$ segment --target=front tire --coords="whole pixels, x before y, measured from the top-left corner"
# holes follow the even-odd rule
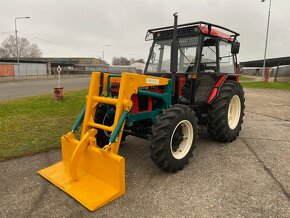
[[[197,126],[196,121],[195,114],[193,110],[187,106],[178,104],[166,110],[163,114],[158,117],[156,124],[152,126],[152,135],[150,139],[151,144],[150,145],[151,158],[156,165],[161,169],[165,171],[171,172],[175,172],[179,170],[182,170],[192,156],[193,149],[195,148],[195,144],[197,136]]]
[[[103,124],[104,125],[110,126],[114,123],[113,118],[108,118],[107,111],[107,105],[101,104],[97,106],[95,117],[94,119],[95,123]],[[98,131],[96,135],[97,143],[98,146],[102,148],[109,143],[109,139],[111,134],[111,132],[108,132],[101,129],[97,129]]]
[[[213,139],[217,141],[224,142],[230,142],[234,141],[239,134],[243,121],[245,105],[244,103],[245,101],[243,87],[237,81],[225,81],[225,82],[222,86],[218,95],[211,105],[209,106],[208,127],[208,132]]]

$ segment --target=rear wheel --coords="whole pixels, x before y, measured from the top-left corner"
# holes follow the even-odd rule
[[[179,170],[182,170],[185,165],[188,164],[188,161],[192,156],[193,149],[195,148],[195,143],[197,135],[197,126],[194,111],[187,106],[183,105],[175,105],[167,110],[158,118],[156,124],[152,126],[152,135],[150,139],[151,143],[150,147],[151,157],[153,161],[160,169],[171,172],[175,172]]]
[[[219,94],[214,101],[210,106],[209,110],[208,131],[212,138],[218,141],[225,142],[230,142],[236,139],[239,134],[243,122],[244,110],[245,106],[244,103],[245,101],[243,88],[238,82],[234,81],[225,81],[220,90]]]

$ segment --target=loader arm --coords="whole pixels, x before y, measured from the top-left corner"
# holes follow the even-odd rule
[[[62,148],[62,161],[39,171],[38,173],[58,187],[73,197],[87,208],[92,211],[112,201],[125,193],[125,158],[118,155],[119,148],[126,119],[132,107],[132,102],[131,98],[133,94],[138,94],[140,87],[165,86],[169,85],[169,79],[145,75],[129,73],[122,73],[118,97],[116,98],[101,95],[101,84],[107,84],[108,75],[102,77],[100,72],[93,72],[87,97],[80,140],[76,139],[74,133],[70,132],[63,136],[61,140]],[[113,125],[109,126],[95,122],[94,119],[98,104],[105,104],[112,105],[116,107]],[[98,130],[97,129],[108,131],[112,133],[107,145],[102,148],[99,146],[95,136]],[[79,118],[73,128],[74,131],[80,122]]]

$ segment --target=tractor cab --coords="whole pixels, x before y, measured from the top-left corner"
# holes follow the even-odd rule
[[[146,40],[153,40],[145,67],[144,74],[164,77],[168,78],[172,78],[174,90],[173,93],[173,102],[182,104],[199,106],[209,103],[215,99],[217,93],[214,88],[216,84],[222,84],[226,79],[238,81],[238,71],[237,56],[240,44],[237,40],[238,33],[223,27],[213,24],[201,21],[187,24],[177,25],[177,15],[175,15],[175,24],[174,26],[151,29],[147,31]],[[202,109],[206,114],[206,108]]]
[[[239,34],[223,27],[204,22],[197,22],[180,25],[177,26],[177,36],[178,46],[176,51],[172,51],[171,46],[174,30],[174,26],[147,30],[146,40],[153,40],[146,66],[144,73],[147,74],[155,74],[160,75],[172,72],[170,68],[171,64],[171,54],[175,52],[177,59],[177,73],[185,73],[190,74],[205,73],[228,74],[235,74],[237,66],[237,59],[236,55],[239,51],[239,43],[236,38]]]

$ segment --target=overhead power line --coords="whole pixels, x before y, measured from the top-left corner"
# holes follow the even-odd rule
[[[10,34],[15,32],[13,31],[7,31],[3,32],[0,32],[0,34]]]
[[[97,54],[95,53],[97,53],[96,49],[94,52],[94,50],[90,50],[79,48],[69,46],[62,44],[64,43],[59,42],[55,42],[50,40],[44,39],[41,37],[34,35],[18,31],[20,33],[27,36],[34,38],[47,43],[56,45],[57,46],[70,49],[81,51],[89,52]]]

